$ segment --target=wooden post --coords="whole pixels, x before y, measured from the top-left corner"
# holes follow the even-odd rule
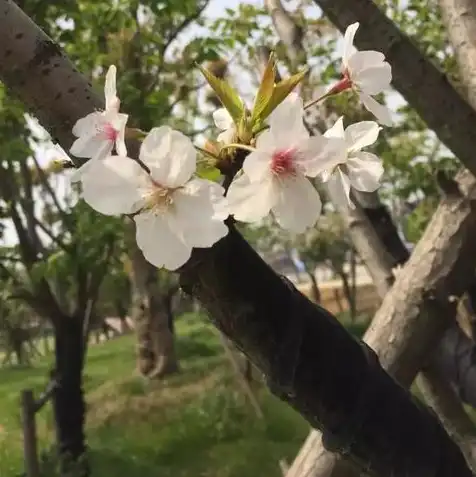
[[[35,403],[33,391],[28,389],[22,391],[21,398],[21,409],[24,443],[24,459],[25,463],[26,477],[39,477],[40,475],[38,456],[37,445],[36,425],[35,418]]]

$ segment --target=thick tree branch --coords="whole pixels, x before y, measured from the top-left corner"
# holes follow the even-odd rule
[[[4,84],[22,100],[36,116],[42,125],[65,150],[69,150],[74,138],[71,131],[76,121],[92,111],[104,107],[103,103],[91,90],[91,85],[83,75],[77,74],[77,70],[56,44],[11,0],[0,0],[0,78]]]
[[[389,290],[394,281],[392,268],[407,261],[409,254],[398,234],[387,208],[381,203],[377,193],[361,193],[353,190],[354,201],[358,207],[351,211],[338,197],[334,197],[333,191],[328,189],[328,194],[347,225],[352,240],[368,269],[379,295],[382,299]],[[359,472],[346,462],[325,451],[322,447],[320,434],[312,430],[289,472],[287,477],[330,476],[349,477]],[[300,58],[303,63],[307,60],[302,42],[302,35],[291,16],[282,6],[280,0],[268,0],[266,4],[276,30],[284,44],[291,59]],[[313,132],[320,127],[324,129],[330,126],[331,121],[325,111],[321,111],[319,117],[311,122],[307,121],[308,129]],[[454,395],[448,395],[446,406],[439,406],[438,410],[444,412],[453,404],[456,409],[462,405]],[[466,434],[466,427],[459,425],[460,419],[453,428],[460,432],[460,436]],[[312,95],[312,91],[304,91],[304,93]],[[452,328],[459,329],[455,322]],[[428,376],[430,383],[433,376]],[[262,57],[266,53],[260,51]],[[450,415],[446,422],[454,416]],[[468,452],[466,456],[473,457]],[[431,393],[432,387],[427,394]]]
[[[472,106],[476,109],[476,5],[474,1],[470,0],[439,0],[439,4],[443,19],[446,25],[450,42],[454,49],[462,79],[465,95]]]

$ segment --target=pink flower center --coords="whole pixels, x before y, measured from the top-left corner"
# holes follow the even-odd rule
[[[117,139],[119,132],[113,127],[111,123],[106,123],[102,128],[102,132],[103,132],[107,140],[113,142]]]
[[[346,69],[342,72],[343,76],[341,80],[335,84],[329,92],[329,95],[333,94],[337,94],[342,92],[348,89],[352,88],[353,84],[350,75],[349,71]]]
[[[295,155],[296,151],[294,148],[288,148],[290,149],[276,151],[272,156],[271,165],[271,169],[274,174],[282,176],[283,175],[296,175]]]

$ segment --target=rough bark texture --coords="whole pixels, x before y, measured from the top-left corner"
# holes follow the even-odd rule
[[[380,200],[378,192],[369,193],[353,190],[353,195],[362,208],[364,213],[380,240],[385,250],[390,254],[392,262],[392,268],[407,261],[410,255],[399,234],[388,209]]]
[[[409,254],[398,233],[388,210],[381,202],[377,193],[364,193],[354,190],[353,195],[357,206],[354,210],[350,209],[335,196],[332,190],[327,189],[330,198],[344,219],[349,229],[350,235],[369,272],[372,277],[378,293],[383,298],[395,280],[391,269],[398,264],[403,264],[409,258]],[[288,477],[315,475],[320,477],[331,476],[343,477],[357,474],[356,470],[348,463],[325,451],[322,446],[319,432],[311,431],[308,439],[295,460],[289,472]],[[288,54],[293,58],[299,57],[305,62],[305,53],[302,43],[302,33],[290,15],[283,7],[279,0],[269,0],[265,3],[281,41],[286,45]],[[311,122],[310,130],[329,127],[325,112],[321,112],[319,117]],[[453,403],[457,407],[461,405],[456,398]],[[302,92],[312,95],[312,91]],[[465,428],[460,428],[464,435]],[[442,344],[447,340],[445,336]]]
[[[454,88],[444,74],[422,54],[415,44],[386,16],[372,0],[314,0],[334,25],[342,32],[351,24],[358,21],[360,26],[355,38],[355,45],[362,50],[378,50],[384,53],[392,67],[393,79],[392,84],[418,113],[439,138],[471,172],[476,173],[476,157],[473,153],[476,149],[476,112]]]
[[[236,344],[264,374],[273,393],[293,406],[315,427],[323,430],[327,448],[343,453],[357,460],[362,468],[384,475],[407,476],[436,475],[471,475],[465,463],[452,461],[459,452],[452,441],[438,442],[442,437],[436,418],[432,416],[382,370],[373,352],[367,347],[350,336],[334,318],[317,305],[312,304],[274,274],[233,228],[229,235],[209,250],[195,250],[191,261],[181,272],[181,288],[197,297],[210,313],[213,323]],[[469,248],[468,232],[476,232],[476,222],[466,206],[463,221],[458,216],[456,228],[465,247]],[[459,260],[450,278],[467,266],[467,261]],[[444,463],[447,459],[460,468],[450,468]],[[446,227],[454,241],[453,227]],[[437,284],[445,279],[438,275]],[[386,309],[390,312],[392,307],[388,303]],[[403,319],[409,310],[403,310]],[[459,215],[452,210],[452,217]]]
[[[365,469],[399,477],[471,475],[462,455],[435,418],[384,372],[370,349],[350,336],[338,322],[323,309],[307,300],[290,285],[277,277],[236,231],[232,228],[229,235],[210,249],[194,251],[191,261],[181,272],[182,286],[200,299],[210,311],[215,324],[238,344],[267,377],[272,390],[304,415],[313,426],[323,428],[328,446],[353,457]],[[466,233],[470,226],[453,210],[453,225],[444,229],[450,232],[457,228],[461,238],[461,249],[467,246]],[[452,272],[464,273],[468,261],[456,263]],[[460,284],[459,275],[448,274],[456,285]],[[9,7],[11,22],[11,3],[4,0],[0,3]],[[12,76],[0,71],[1,77],[11,80]],[[444,258],[450,262],[454,255],[450,253]],[[72,116],[71,123],[79,118]]]
[[[68,150],[74,139],[71,131],[75,121],[94,110],[104,107],[103,101],[91,91],[91,85],[77,70],[56,44],[36,26],[34,22],[26,15],[10,0],[0,0],[0,77],[3,83],[27,105],[42,125],[62,147]]]
[[[451,318],[456,312],[456,303],[450,296],[460,296],[468,285],[474,272],[474,263],[471,259],[471,238],[474,233],[476,213],[473,202],[466,199],[448,198],[441,203],[428,228],[405,267],[398,276],[396,282],[386,296],[364,339],[378,354],[382,364],[403,386],[409,386],[418,372],[420,367],[438,344],[439,338],[446,328],[452,326]],[[328,453],[324,453],[321,444],[321,435],[316,431],[312,431],[290,470],[288,477],[328,476],[351,477],[359,474],[349,464]],[[474,179],[468,171],[460,175],[462,182],[473,198],[476,191]]]
[[[464,93],[469,103],[476,109],[476,100],[476,3],[472,0],[439,0],[439,4],[443,19],[446,25],[450,42],[455,52],[462,80]]]

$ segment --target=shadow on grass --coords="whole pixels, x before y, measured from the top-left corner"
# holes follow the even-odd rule
[[[155,477],[158,475],[157,470],[157,466],[153,459],[146,455],[140,456],[136,455],[132,455],[128,452],[121,451],[121,449],[109,449],[103,448],[90,451],[91,468],[93,469],[92,477],[106,477],[120,475],[131,477]]]
[[[199,337],[183,336],[178,336],[176,341],[177,349],[180,358],[183,359],[207,357],[216,356],[219,352],[221,347],[219,343],[201,339]]]
[[[361,322],[358,322],[354,323],[346,323],[345,326],[348,332],[360,339],[362,338],[365,332],[368,327],[369,323]]]

